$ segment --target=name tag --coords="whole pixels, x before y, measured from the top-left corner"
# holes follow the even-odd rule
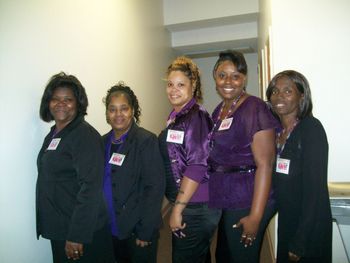
[[[169,142],[180,144],[182,144],[184,139],[184,131],[180,131],[174,130],[169,129],[167,134],[167,138],[166,141]]]
[[[56,150],[60,142],[61,138],[54,138],[50,143],[47,149],[48,150]]]
[[[278,157],[277,160],[276,168],[276,172],[286,174],[288,175],[289,174],[290,160],[281,158]]]
[[[109,163],[115,165],[122,166],[122,164],[125,158],[125,155],[117,153],[113,153],[109,161]]]
[[[233,119],[233,117],[229,118],[222,120],[220,127],[218,129],[219,131],[224,130],[225,130],[229,129],[232,123]]]

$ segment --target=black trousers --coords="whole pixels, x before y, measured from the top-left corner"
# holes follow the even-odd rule
[[[221,210],[210,209],[204,204],[202,205],[190,205],[183,210],[183,222],[186,223],[186,227],[182,231],[187,237],[179,238],[172,234],[172,263],[199,263],[210,262],[210,255],[208,256],[211,241],[221,215]]]
[[[245,247],[240,241],[242,233],[242,228],[233,228],[232,226],[238,222],[242,218],[249,215],[250,209],[223,210],[221,219],[219,224],[217,245],[216,254],[216,263],[259,263],[260,252],[263,239],[266,228],[271,218],[272,218],[276,211],[274,205],[268,205],[265,210],[262,220],[261,220],[258,232],[252,246]]]
[[[66,240],[51,240],[51,245],[53,257],[53,262],[56,263],[113,263],[115,262],[114,258],[113,251],[112,239],[110,234],[110,230],[108,226],[107,226],[95,232],[92,243],[88,244],[83,244],[83,249],[84,253],[82,257],[78,260],[68,259],[65,253],[65,246]]]
[[[129,239],[120,240],[114,236],[113,239],[114,253],[117,263],[156,263],[157,259],[158,235],[157,235],[151,240],[151,244],[145,247],[141,247],[136,245],[136,236],[132,235]]]

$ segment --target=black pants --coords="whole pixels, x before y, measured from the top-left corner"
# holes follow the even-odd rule
[[[217,245],[216,254],[216,263],[258,263],[259,261],[261,247],[265,231],[268,224],[270,220],[275,213],[275,207],[272,205],[268,205],[265,210],[262,220],[261,220],[258,232],[252,246],[245,247],[240,241],[242,233],[242,228],[233,228],[232,226],[237,223],[238,223],[240,219],[248,215],[249,215],[250,209],[228,210],[223,210],[221,219],[219,224]]]
[[[136,245],[136,236],[132,235],[129,239],[120,240],[113,236],[114,253],[117,263],[156,263],[157,261],[158,234],[151,240],[151,244],[145,247],[141,247]]]
[[[172,234],[172,263],[202,263],[206,262],[211,241],[221,215],[221,210],[209,209],[206,205],[190,205],[183,210],[183,223],[186,223],[186,227],[182,231],[187,237],[179,238]]]
[[[65,246],[66,240],[51,240],[51,245],[53,257],[53,262],[56,263],[114,263],[113,246],[109,228],[107,226],[95,232],[92,243],[88,244],[83,244],[83,256],[78,260],[68,259],[65,253]]]

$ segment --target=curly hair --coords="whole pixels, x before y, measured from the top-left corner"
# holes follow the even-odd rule
[[[55,120],[51,113],[49,107],[50,102],[52,98],[54,91],[58,88],[68,88],[72,91],[77,102],[77,115],[87,115],[88,100],[85,89],[81,83],[76,77],[72,75],[68,75],[64,72],[60,72],[60,73],[53,75],[46,86],[41,100],[40,109],[40,116],[43,121],[48,122]]]
[[[167,73],[167,77],[171,72],[176,71],[180,71],[184,73],[190,80],[195,89],[194,94],[194,98],[195,98],[197,102],[201,102],[203,98],[202,95],[201,85],[200,72],[198,67],[190,58],[183,56],[181,56],[177,58],[168,66]]]
[[[129,105],[130,105],[133,110],[133,115],[138,125],[140,121],[141,111],[138,100],[135,94],[131,88],[125,85],[124,81],[119,81],[116,85],[112,86],[107,92],[107,94],[103,101],[105,105],[107,111],[109,105],[112,97],[117,96],[121,94],[125,95]]]

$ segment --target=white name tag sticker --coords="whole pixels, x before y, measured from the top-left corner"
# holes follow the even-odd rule
[[[230,118],[229,118],[222,120],[220,127],[218,129],[219,131],[224,130],[228,130],[231,126],[233,119],[233,117],[232,117]]]
[[[122,164],[125,158],[125,155],[117,153],[113,153],[109,161],[109,163],[114,165],[121,166],[122,166]]]
[[[288,175],[289,174],[290,160],[281,158],[278,157],[277,159],[276,168],[276,172],[286,174]]]
[[[61,138],[54,138],[50,143],[47,149],[48,150],[56,150],[60,142]]]
[[[167,138],[166,141],[169,142],[180,144],[182,144],[184,139],[184,131],[180,131],[174,130],[169,129],[167,134]]]

